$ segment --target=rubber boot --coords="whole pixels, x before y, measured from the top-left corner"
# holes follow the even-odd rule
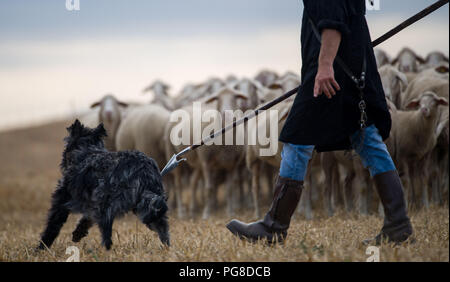
[[[403,190],[399,175],[396,170],[395,170],[375,175],[374,178],[375,186],[383,206],[385,216],[383,226],[379,234],[373,238],[364,240],[363,243],[367,245],[371,244],[374,245],[379,245],[383,242],[392,243],[400,243],[406,241],[413,233],[413,229],[409,218],[407,215],[407,208],[405,203]]]
[[[303,181],[298,181],[278,176],[275,186],[275,190],[273,200],[270,208],[263,220],[247,224],[234,219],[227,224],[227,228],[235,235],[241,238],[253,242],[266,239],[268,243],[272,244],[276,242],[283,243],[287,235],[287,231],[289,227],[291,218],[297,206],[300,199],[303,186]]]

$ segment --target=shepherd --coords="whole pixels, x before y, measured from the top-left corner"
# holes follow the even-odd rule
[[[401,182],[396,168],[384,142],[389,136],[391,128],[391,120],[376,63],[370,35],[365,16],[366,8],[366,0],[303,0],[304,6],[301,35],[302,77],[301,88],[296,97],[279,139],[283,143],[282,156],[279,173],[275,186],[272,204],[264,219],[248,224],[233,219],[226,227],[235,235],[253,242],[263,238],[270,242],[283,242],[286,238],[291,218],[300,199],[308,163],[312,156],[313,150],[320,152],[354,149],[359,155],[365,167],[369,170],[384,208],[385,219],[380,232],[373,238],[364,240],[365,244],[378,244],[385,242],[402,243],[412,236],[413,230],[407,211]]]

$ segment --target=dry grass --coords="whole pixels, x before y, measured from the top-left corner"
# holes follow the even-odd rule
[[[219,213],[209,220],[179,220],[171,216],[170,221],[172,245],[169,249],[162,247],[155,233],[149,231],[132,215],[116,221],[113,228],[113,249],[107,253],[100,244],[100,234],[95,226],[88,236],[79,243],[71,243],[71,233],[79,216],[72,215],[54,244],[51,250],[36,253],[34,249],[44,226],[46,215],[50,202],[50,197],[59,176],[58,167],[66,123],[56,123],[46,126],[0,134],[0,155],[2,160],[0,167],[0,261],[64,261],[69,257],[65,253],[67,246],[78,246],[81,261],[366,261],[366,248],[359,243],[363,239],[377,232],[381,224],[381,219],[375,216],[337,215],[331,218],[320,218],[313,221],[305,221],[298,217],[293,220],[288,239],[285,245],[270,247],[263,243],[251,244],[236,239],[226,230],[225,225],[229,218]],[[381,261],[449,261],[449,207],[434,207],[426,211],[422,211],[411,215],[416,234],[417,243],[400,247],[382,246],[380,250]],[[240,213],[240,219],[251,220],[251,211]]]

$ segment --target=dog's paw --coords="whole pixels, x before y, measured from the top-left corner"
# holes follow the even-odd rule
[[[81,241],[81,239],[85,237],[88,234],[77,233],[79,232],[73,232],[72,235],[72,241],[76,243]]]
[[[109,251],[110,250],[112,245],[112,241],[107,241],[103,243],[105,244],[104,245],[107,251],[108,250]]]

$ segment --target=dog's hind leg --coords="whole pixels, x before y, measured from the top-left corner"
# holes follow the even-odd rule
[[[92,227],[93,223],[93,222],[89,217],[85,216],[83,216],[78,223],[75,230],[73,231],[72,235],[72,241],[74,242],[78,242],[87,235],[90,227]]]
[[[112,238],[111,240],[112,234],[112,228],[114,217],[114,216],[109,217],[105,216],[104,215],[98,224],[100,231],[102,235],[102,243],[108,251],[109,250],[110,250],[112,243]]]
[[[59,187],[52,196],[52,206],[49,211],[46,229],[41,236],[41,241],[37,249],[45,249],[45,247],[49,248],[59,234],[60,230],[67,219],[69,214],[69,210],[65,206],[68,200],[68,196],[65,189]]]

